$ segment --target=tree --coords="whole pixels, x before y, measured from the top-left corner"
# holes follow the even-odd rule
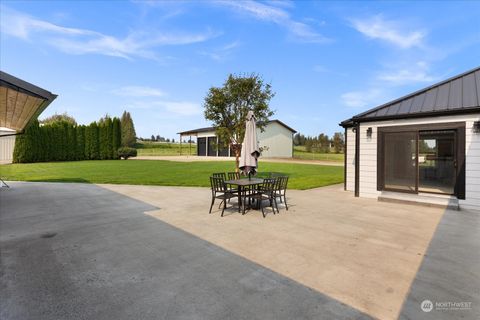
[[[134,147],[136,142],[136,134],[134,126],[133,121],[129,112],[124,111],[121,118],[121,142],[122,146],[129,147]]]
[[[340,132],[336,132],[333,137],[332,140],[333,146],[335,153],[340,153],[344,152],[344,145],[345,143],[344,138],[344,134]]]
[[[257,121],[257,127],[263,132],[266,124],[269,119],[274,113],[269,107],[269,102],[275,94],[272,90],[270,84],[264,82],[262,78],[257,74],[245,75],[234,75],[230,74],[222,87],[214,87],[210,88],[204,102],[204,114],[206,119],[212,122],[219,140],[223,142],[223,147],[230,146],[234,152],[236,159],[236,170],[238,171],[241,148],[245,132],[245,122],[248,111],[252,110]]]
[[[151,140],[152,142],[156,141],[156,139],[154,135],[151,136]]]
[[[112,121],[113,131],[112,135],[113,143],[113,156],[114,160],[119,158],[118,154],[118,150],[121,146],[121,122],[119,118],[115,117],[114,117]]]
[[[70,124],[74,126],[78,125],[77,124],[76,120],[65,112],[66,113],[59,114],[55,113],[55,114],[44,119],[39,121],[41,124],[45,125],[52,124],[56,122],[65,122]]]

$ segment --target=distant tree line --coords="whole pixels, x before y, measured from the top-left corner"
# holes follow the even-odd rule
[[[336,132],[331,139],[328,135],[322,133],[317,136],[306,136],[300,133],[295,134],[293,138],[293,142],[295,146],[305,146],[305,150],[308,152],[325,153],[333,152],[336,153],[344,153],[345,143],[344,134],[340,132]]]
[[[174,143],[177,141],[173,138],[171,139],[158,135],[151,135],[151,137],[149,138],[143,138],[141,137],[137,139],[141,141],[145,141],[158,142]],[[186,140],[182,141],[185,142],[186,142]]]
[[[121,133],[125,130],[130,134],[135,133],[132,120],[129,113],[127,117],[120,119],[116,117],[112,118],[107,115],[99,120],[88,125],[77,125],[76,121],[71,117],[65,114],[61,115],[55,115],[41,121],[34,121],[27,127],[24,134],[18,136],[15,143],[13,158],[13,163],[23,163],[55,161],[98,160],[119,159],[118,149],[122,146],[129,147],[125,143],[131,143],[131,137]]]

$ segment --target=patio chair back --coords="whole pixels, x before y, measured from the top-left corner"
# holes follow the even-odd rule
[[[212,177],[218,178],[222,178],[220,179],[226,180],[226,174],[223,172],[219,173],[214,173],[213,172]]]
[[[286,190],[287,189],[289,177],[287,176],[282,176],[281,178],[280,176],[280,181],[279,186],[280,186],[279,190],[283,192],[284,194]]]
[[[274,191],[275,193],[276,184],[278,183],[278,179],[274,178],[265,178],[262,185],[262,193],[269,195],[273,195]]]
[[[224,182],[224,179],[219,177],[215,177],[211,176],[210,179],[212,192],[213,194],[226,192],[226,186]]]
[[[227,173],[228,175],[228,179],[231,180],[236,180],[240,179],[240,172],[229,172]]]

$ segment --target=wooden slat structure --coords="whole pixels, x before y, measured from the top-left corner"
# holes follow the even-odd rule
[[[52,93],[27,82],[17,78],[0,70],[0,127],[13,130],[17,133],[21,133],[28,125],[32,120],[36,119],[57,96]]]

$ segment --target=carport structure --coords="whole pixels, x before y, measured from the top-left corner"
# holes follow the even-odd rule
[[[15,136],[24,132],[25,128],[43,112],[47,107],[57,96],[48,91],[4,72],[0,70],[0,163],[8,163],[12,162],[15,142]]]
[[[5,135],[21,134],[31,121],[37,118],[57,96],[46,90],[4,72],[0,70],[0,129],[12,132]]]

